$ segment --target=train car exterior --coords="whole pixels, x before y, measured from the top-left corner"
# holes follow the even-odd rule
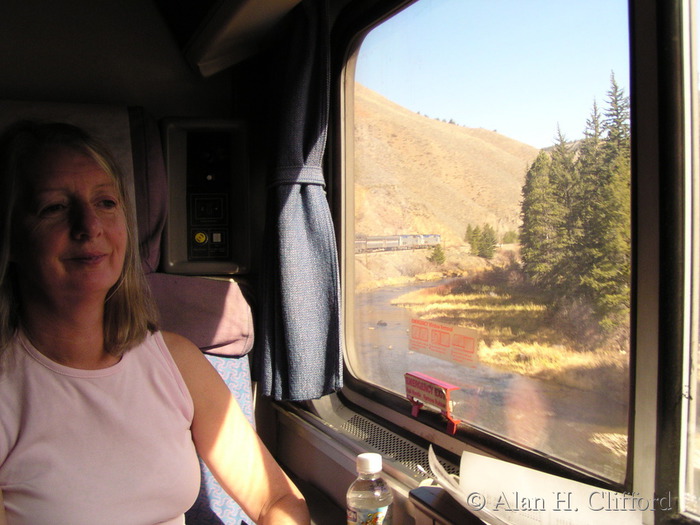
[[[356,237],[355,242],[355,253],[371,252],[376,251],[386,251],[407,250],[427,248],[431,248],[441,243],[441,236],[438,234],[402,234],[400,235],[378,236],[366,236]]]

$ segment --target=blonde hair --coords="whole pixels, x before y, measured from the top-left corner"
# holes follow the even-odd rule
[[[109,353],[118,356],[142,341],[149,331],[157,330],[157,312],[141,266],[133,207],[118,167],[105,147],[80,128],[65,123],[44,123],[21,121],[8,128],[0,140],[0,352],[7,348],[21,322],[19,297],[13,276],[15,269],[10,259],[12,236],[12,221],[16,211],[21,184],[21,178],[27,174],[36,158],[49,147],[63,147],[77,150],[93,159],[115,180],[125,212],[128,241],[122,273],[107,295],[105,302],[104,321],[104,348]]]

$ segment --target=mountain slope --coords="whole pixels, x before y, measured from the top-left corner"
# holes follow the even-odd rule
[[[527,169],[538,153],[537,149],[488,130],[463,127],[435,120],[407,110],[366,88],[357,84],[355,102],[355,124],[356,230],[357,234],[378,235],[417,233],[440,233],[447,243],[461,244],[467,224],[478,225],[489,223],[501,233],[518,229],[521,191]]]

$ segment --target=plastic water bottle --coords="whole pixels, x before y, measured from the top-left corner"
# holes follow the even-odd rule
[[[381,477],[382,471],[382,455],[374,453],[364,453],[357,456],[356,467],[359,476],[350,486],[346,494],[347,510],[347,525],[392,525],[392,508],[393,496],[390,488],[386,481]]]

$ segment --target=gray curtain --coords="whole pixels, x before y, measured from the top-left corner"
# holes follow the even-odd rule
[[[261,343],[255,352],[255,374],[264,395],[280,400],[313,400],[342,387],[342,367],[339,276],[335,236],[325,191],[323,159],[327,136],[329,103],[329,28],[326,0],[304,0],[291,14],[291,38],[280,47],[279,59],[286,73],[279,80],[275,97],[282,102],[276,116],[279,120],[279,140],[275,156],[275,171],[270,180],[264,254],[258,339]]]

